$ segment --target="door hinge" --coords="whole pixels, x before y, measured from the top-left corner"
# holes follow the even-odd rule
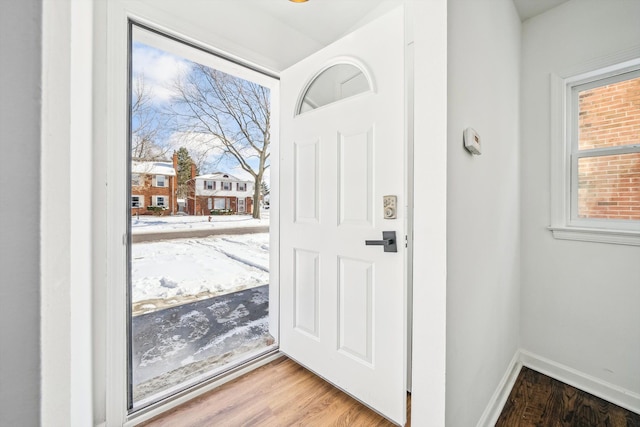
[[[405,235],[405,248],[408,248],[408,235]]]

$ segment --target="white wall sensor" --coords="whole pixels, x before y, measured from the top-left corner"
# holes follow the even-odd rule
[[[470,127],[464,130],[463,140],[464,138],[464,145],[467,150],[471,153],[475,155],[481,155],[481,140],[479,134],[475,130]]]

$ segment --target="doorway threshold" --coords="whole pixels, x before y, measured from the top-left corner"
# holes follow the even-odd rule
[[[157,395],[151,396],[140,402],[130,412],[124,427],[132,427],[149,420],[203,395],[225,384],[284,356],[276,344],[266,348],[262,348],[258,351],[242,359],[218,369],[210,370],[198,377],[173,389],[165,390]]]

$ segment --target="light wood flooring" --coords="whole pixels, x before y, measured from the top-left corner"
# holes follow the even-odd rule
[[[151,427],[200,427],[217,426],[226,427],[247,426],[274,427],[297,426],[313,427],[352,426],[356,427],[393,426],[392,423],[291,360],[284,357],[272,362],[143,424]],[[636,414],[523,366],[495,427],[640,427],[640,415]],[[410,395],[408,401],[408,419],[410,414]]]
[[[151,427],[195,427],[222,426],[227,427],[246,426],[275,427],[294,426],[317,427],[346,426],[394,426],[392,423],[291,360],[283,357],[257,369],[206,394],[205,394],[141,425]],[[408,414],[410,414],[410,396],[408,402]]]
[[[634,413],[530,369],[523,367],[519,375],[495,427],[640,427],[640,415]]]

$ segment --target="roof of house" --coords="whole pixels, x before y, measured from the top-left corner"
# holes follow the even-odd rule
[[[215,172],[211,174],[209,174],[196,176],[195,179],[206,180],[228,181],[241,182],[252,182],[249,180],[241,179],[234,176],[230,174],[221,172]]]
[[[173,167],[173,163],[169,162],[149,161],[132,161],[131,170],[132,173],[141,174],[157,175],[176,176],[176,172]]]

